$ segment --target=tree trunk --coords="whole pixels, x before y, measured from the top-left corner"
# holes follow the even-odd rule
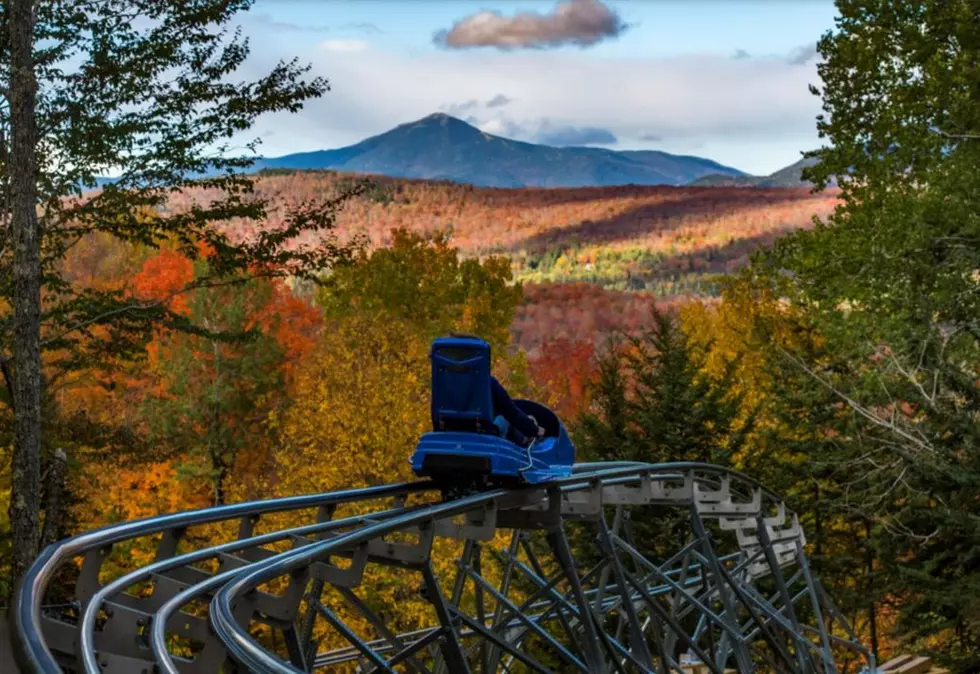
[[[55,542],[60,538],[60,533],[64,527],[64,503],[65,480],[67,465],[67,457],[64,451],[59,448],[55,452],[50,465],[45,487],[46,496],[44,514],[44,523],[40,541],[40,548],[42,549]]]
[[[209,439],[208,444],[210,454],[214,495],[214,506],[225,505],[225,481],[228,471],[224,458],[223,445],[221,433],[221,400],[220,396],[221,374],[221,361],[220,346],[217,341],[212,340],[215,374],[212,380],[214,391],[213,415],[209,430]]]
[[[14,544],[12,560],[12,575],[16,582],[38,553],[39,533],[41,395],[40,328],[40,236],[37,210],[37,134],[35,116],[37,84],[33,60],[34,23],[34,0],[7,0],[11,73],[9,91],[11,142],[8,170],[10,182],[11,229],[14,246],[14,313],[13,366],[15,417],[15,430],[9,513]]]
[[[869,599],[868,610],[868,616],[870,631],[871,651],[876,660],[879,661],[879,642],[878,637],[876,608],[874,590],[874,563],[875,559],[874,550],[872,542],[872,525],[870,520],[865,520],[866,569],[868,582],[867,587],[867,591]]]

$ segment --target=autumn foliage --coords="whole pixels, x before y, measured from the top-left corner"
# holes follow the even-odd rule
[[[711,307],[717,302],[701,280],[744,263],[746,253],[787,229],[806,226],[811,215],[831,209],[835,198],[795,191],[632,187],[570,190],[499,190],[373,177],[371,188],[347,203],[337,217],[339,241],[363,240],[368,245],[314,284],[305,281],[242,276],[212,285],[207,249],[189,257],[177,244],[152,247],[124,244],[98,233],[81,240],[64,261],[65,274],[80,286],[121,293],[144,306],[163,306],[172,317],[155,328],[137,359],[95,359],[61,379],[58,361],[47,366],[59,388],[55,418],[64,420],[73,469],[68,476],[73,512],[63,534],[164,512],[260,497],[321,491],[411,479],[407,459],[419,435],[428,428],[428,344],[434,336],[455,330],[480,333],[493,344],[495,372],[514,394],[542,399],[570,423],[590,408],[596,363],[612,335],[637,335],[650,325],[653,306],[673,312],[698,297]],[[261,197],[271,199],[268,227],[283,226],[276,219],[304,200],[341,193],[352,179],[326,172],[263,177],[256,185]],[[409,630],[428,609],[426,603],[379,577],[375,591],[377,601],[400,607],[391,616]],[[204,200],[208,193],[189,189],[174,196],[163,209],[172,214]],[[234,219],[226,225],[232,240],[260,236],[262,224]],[[135,546],[106,568],[118,570],[152,557],[152,548]],[[86,337],[105,353],[114,336],[110,328],[95,325]]]
[[[812,194],[805,188],[763,188],[628,186],[593,188],[530,188],[516,189],[482,188],[452,183],[371,176],[372,188],[360,197],[346,204],[336,223],[341,234],[366,236],[374,246],[388,245],[394,228],[420,233],[452,229],[454,244],[465,254],[514,253],[576,242],[614,246],[635,240],[658,245],[675,244],[686,251],[810,225],[812,215],[828,213],[836,203],[835,192]],[[270,215],[269,225],[276,225],[276,213],[285,213],[285,207],[325,194],[338,194],[353,182],[353,176],[327,171],[299,171],[271,174],[256,183],[257,195],[273,199],[282,206]],[[204,198],[204,194],[190,190],[173,197],[171,207],[177,211]],[[242,236],[252,232],[242,229]]]

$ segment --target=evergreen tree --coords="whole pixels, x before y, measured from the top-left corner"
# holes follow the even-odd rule
[[[731,465],[733,456],[739,451],[752,427],[752,420],[740,421],[741,396],[732,391],[733,368],[720,380],[714,380],[703,371],[704,348],[691,343],[675,317],[654,308],[652,328],[641,335],[615,343],[598,361],[599,374],[592,392],[592,406],[573,429],[576,447],[586,461],[634,461],[651,463],[698,462]],[[654,557],[669,555],[685,543],[689,532],[689,516],[664,507],[648,506],[633,511],[633,528],[636,539],[646,553]],[[580,545],[583,559],[588,558],[588,544]]]
[[[752,424],[738,422],[741,397],[732,391],[733,368],[719,381],[715,381],[703,371],[704,347],[692,344],[675,318],[654,308],[652,328],[641,335],[614,343],[598,361],[598,377],[594,388],[592,409],[582,417],[576,430],[577,445],[587,460],[625,460],[655,463],[689,461],[731,464],[731,458],[742,446]]]
[[[834,175],[841,184],[842,205],[828,222],[789,237],[756,261],[754,270],[806,316],[822,337],[824,356],[789,349],[778,355],[844,410],[825,430],[832,439],[818,448],[830,470],[824,482],[837,487],[822,493],[828,509],[848,512],[852,522],[865,521],[882,589],[898,606],[899,634],[915,642],[908,647],[932,651],[960,672],[980,668],[980,559],[976,551],[980,518],[976,497],[980,482],[980,248],[980,68],[980,5],[970,0],[838,0],[838,25],[820,41],[823,106],[817,127],[830,144],[812,154],[820,163],[807,173],[821,185]],[[813,386],[781,391],[790,407],[808,405]],[[847,554],[861,558],[858,539]]]
[[[252,190],[252,179],[239,171],[250,164],[258,141],[246,135],[259,115],[295,110],[328,90],[326,80],[306,77],[309,68],[294,61],[277,63],[266,76],[250,80],[239,73],[250,52],[248,42],[228,27],[235,16],[250,7],[253,0],[189,0],[178,2],[138,0],[11,0],[0,3],[0,194],[0,248],[0,296],[13,311],[0,322],[0,365],[15,413],[10,508],[14,577],[18,577],[39,551],[41,448],[52,449],[43,437],[42,410],[50,413],[42,364],[58,353],[60,368],[95,368],[118,357],[139,357],[154,329],[161,326],[190,331],[202,329],[168,309],[166,301],[148,301],[121,288],[99,288],[73,282],[60,264],[68,250],[93,233],[104,233],[123,243],[153,247],[173,243],[189,259],[207,258],[210,274],[185,289],[234,282],[250,275],[314,275],[346,255],[346,249],[323,237],[332,224],[337,201],[306,203],[252,236],[239,236],[228,224],[268,220],[267,202]],[[200,187],[199,198],[186,208],[171,208],[170,197],[182,189]],[[312,242],[294,245],[303,233],[313,233]],[[107,174],[117,176],[107,183],[96,179]],[[245,147],[247,156],[236,156],[236,147]]]
[[[141,413],[149,428],[149,441],[172,452],[183,475],[205,481],[214,505],[224,505],[232,472],[240,476],[248,475],[241,464],[248,464],[246,453],[258,456],[267,445],[266,417],[278,409],[283,401],[285,378],[282,365],[285,355],[273,336],[274,326],[260,319],[273,295],[273,286],[265,279],[251,279],[245,283],[216,289],[200,287],[187,296],[187,312],[192,321],[207,328],[210,333],[205,335],[170,332],[160,338],[152,369],[162,382],[161,390],[147,398]],[[206,263],[198,262],[197,275],[207,275]],[[252,462],[261,463],[261,457],[255,457]]]

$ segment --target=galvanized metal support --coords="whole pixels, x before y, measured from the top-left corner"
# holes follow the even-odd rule
[[[874,662],[808,567],[800,522],[777,497],[746,477],[714,465],[683,463],[654,465],[620,462],[582,465],[570,476],[544,486],[494,489],[444,501],[415,497],[438,494],[438,486],[423,482],[237,504],[125,523],[60,542],[45,551],[28,573],[14,605],[15,633],[27,672],[57,673],[65,669],[93,674],[158,670],[167,674],[210,674],[217,671],[291,674],[356,664],[365,672],[453,673],[458,672],[680,672],[699,663],[715,674],[727,669],[837,672],[833,648],[847,648]],[[688,517],[689,538],[681,538],[676,549],[654,559],[636,538],[631,519],[640,507],[652,505]],[[400,624],[397,607],[379,606],[367,582],[380,565],[407,588],[421,587],[434,612],[420,623]],[[80,619],[40,611],[44,593],[61,569],[77,568],[81,562],[72,598]],[[156,535],[156,560],[117,579],[104,577],[114,550]],[[432,544],[439,539],[463,542],[459,559],[438,558],[452,546]],[[345,503],[361,514],[335,520],[335,508]],[[210,540],[191,528],[218,523]],[[825,617],[845,630],[846,638],[831,633]],[[272,644],[257,641],[255,633],[272,634]],[[796,609],[808,597],[813,612]],[[207,615],[190,607],[204,601]]]
[[[458,622],[458,618],[450,609],[442,593],[430,562],[426,562],[422,570],[424,582],[428,599],[433,605],[442,629],[440,644],[441,653],[451,672],[463,674],[468,673],[470,669],[462,650],[456,629]]]
[[[604,659],[599,649],[600,643],[592,611],[583,591],[577,569],[563,529],[560,525],[547,532],[548,541],[570,585],[572,598],[577,607],[584,636],[582,646],[585,662],[591,671],[597,672],[605,669]],[[548,494],[552,501],[559,497],[557,491],[553,490]]]

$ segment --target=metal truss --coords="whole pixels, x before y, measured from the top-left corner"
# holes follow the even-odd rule
[[[707,464],[578,464],[574,476],[542,486],[484,491],[444,502],[432,483],[414,483],[225,506],[127,523],[84,534],[46,548],[18,589],[14,617],[19,663],[28,672],[369,672],[455,673],[460,672],[838,672],[835,653],[857,651],[873,671],[874,661],[808,567],[803,529],[778,497],[743,475]],[[421,597],[428,611],[408,626],[372,596],[380,576],[406,596]],[[141,539],[155,541],[156,560],[108,579],[109,561]],[[44,601],[70,586],[71,612],[48,613]],[[64,577],[75,568],[77,578],[68,586]]]

